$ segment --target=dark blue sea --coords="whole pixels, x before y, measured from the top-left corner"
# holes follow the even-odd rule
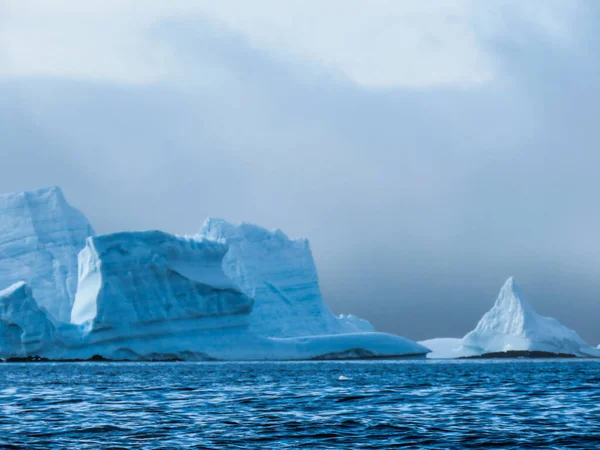
[[[395,448],[600,448],[600,361],[564,360],[502,361],[446,361],[267,363],[0,363],[0,448],[98,448],[300,448],[319,449],[333,448],[368,449]]]

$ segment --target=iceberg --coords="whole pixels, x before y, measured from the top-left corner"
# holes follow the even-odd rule
[[[159,231],[130,231],[97,236],[83,215],[67,204],[59,188],[51,188],[3,197],[4,212],[14,221],[11,227],[5,219],[0,232],[0,248],[12,250],[1,263],[0,281],[8,285],[19,279],[17,284],[2,292],[0,324],[0,357],[37,356],[55,359],[86,359],[98,355],[108,359],[129,360],[282,360],[423,357],[430,350],[414,342],[396,335],[376,332],[369,322],[350,315],[335,316],[322,299],[315,265],[308,241],[304,239],[290,239],[280,230],[272,231],[250,224],[233,225],[219,219],[208,219],[196,236],[178,236]]]
[[[572,354],[578,356],[600,356],[600,351],[587,344],[575,331],[568,328],[555,319],[539,315],[528,302],[512,276],[503,285],[491,310],[485,314],[474,329],[461,339],[449,338],[439,338],[419,342],[433,351],[427,357],[434,358],[450,358],[479,355],[487,353],[514,351],[538,351],[554,353]]]
[[[43,307],[58,320],[68,323],[75,297],[78,281],[78,252],[84,248],[87,237],[94,235],[94,231],[84,215],[68,204],[61,189],[57,187],[36,190],[0,196],[0,289],[21,281],[27,283],[39,305]]]
[[[291,240],[280,231],[271,232],[252,224],[233,225],[221,220],[208,219],[199,234],[189,237],[176,236],[158,231],[118,233],[88,238],[85,249],[79,254],[79,283],[70,321],[80,327],[81,335],[78,347],[70,350],[70,357],[86,358],[94,354],[114,359],[265,360],[334,359],[412,356],[424,355],[428,350],[407,339],[374,331],[369,323],[353,316],[336,317],[322,300],[315,265],[306,239]]]

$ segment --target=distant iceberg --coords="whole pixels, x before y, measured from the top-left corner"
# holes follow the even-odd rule
[[[422,357],[430,350],[403,337],[374,331],[370,323],[354,316],[335,316],[322,300],[315,266],[307,239],[290,239],[280,230],[272,232],[251,224],[233,225],[218,219],[208,219],[197,235],[184,237],[158,231],[126,232],[97,236],[83,215],[69,206],[58,187],[0,197],[0,282],[11,287],[0,293],[0,357],[39,356],[55,359],[87,359],[96,354],[108,359],[259,360],[336,359],[394,357]]]
[[[479,355],[487,353],[525,350],[572,354],[578,356],[600,356],[600,351],[590,346],[573,330],[566,327],[555,319],[538,315],[524,297],[520,289],[511,276],[503,285],[492,309],[485,314],[474,329],[461,339],[451,338],[439,338],[422,341],[419,343],[433,350],[427,357],[431,358],[452,358]]]

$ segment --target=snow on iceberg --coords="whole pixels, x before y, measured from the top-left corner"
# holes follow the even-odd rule
[[[0,292],[0,355],[6,357],[18,357],[43,353],[52,349],[56,344],[57,332],[46,311],[39,307],[33,296],[32,291],[26,283],[18,282]]]
[[[512,276],[503,285],[492,309],[485,314],[474,329],[461,339],[441,338],[419,342],[433,350],[427,357],[434,358],[448,358],[478,355],[486,353],[523,350],[529,350],[573,354],[579,356],[600,356],[600,351],[590,346],[573,330],[569,329],[553,318],[540,316],[527,301]]]
[[[57,187],[36,190],[0,196],[0,289],[21,281],[27,282],[38,303],[51,313],[57,319],[68,323],[77,287],[77,254],[84,246],[87,237],[94,234],[94,230],[83,215],[67,203],[61,189]]]

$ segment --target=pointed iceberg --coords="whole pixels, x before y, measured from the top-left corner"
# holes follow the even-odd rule
[[[477,355],[496,352],[517,351],[523,350],[570,354],[581,356],[600,356],[600,352],[586,343],[575,331],[568,328],[553,318],[541,316],[533,309],[512,277],[510,277],[503,286],[491,310],[486,313],[479,322],[474,330],[470,332],[462,339],[434,339],[420,342],[433,350],[429,357],[434,358],[446,358]]]

